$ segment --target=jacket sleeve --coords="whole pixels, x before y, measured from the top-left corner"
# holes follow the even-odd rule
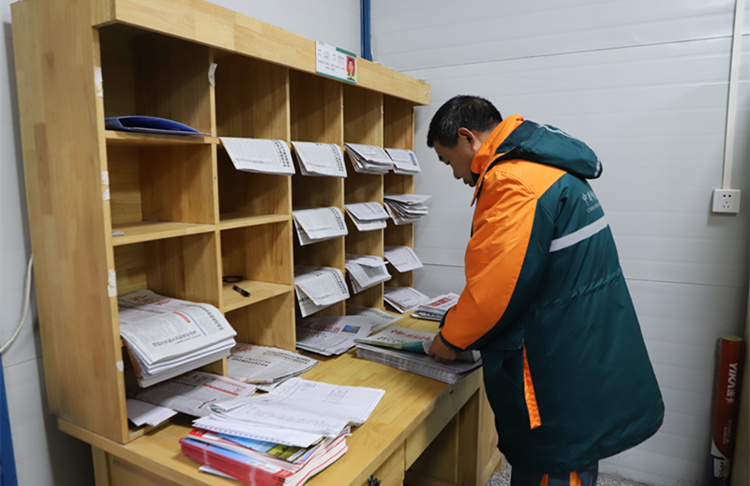
[[[473,220],[473,231],[465,255],[466,285],[457,303],[445,316],[440,334],[444,342],[457,348],[464,349],[474,344],[496,337],[505,330],[528,308],[541,282],[548,257],[553,225],[547,213],[537,214],[538,188],[531,187],[514,176],[495,169],[485,175]]]

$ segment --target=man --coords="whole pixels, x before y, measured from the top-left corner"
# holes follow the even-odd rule
[[[551,126],[539,125],[515,115],[503,120],[497,109],[487,100],[471,96],[456,96],[439,108],[428,127],[427,144],[435,150],[440,160],[453,169],[454,177],[475,188],[472,234],[465,253],[466,286],[456,306],[446,314],[429,353],[438,361],[454,360],[457,351],[469,348],[482,350],[485,388],[495,416],[500,448],[512,466],[512,485],[595,485],[599,460],[632,447],[656,433],[662,422],[665,409],[616,252],[614,241],[598,199],[586,180],[600,176],[602,167],[594,152],[584,143]]]

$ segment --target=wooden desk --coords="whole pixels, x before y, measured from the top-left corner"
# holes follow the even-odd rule
[[[343,355],[324,361],[303,376],[308,379],[335,384],[384,388],[386,393],[366,423],[354,429],[348,440],[349,450],[342,458],[306,483],[311,486],[367,485],[371,475],[381,480],[381,486],[402,485],[406,479],[409,485],[441,485],[484,486],[502,460],[497,448],[492,416],[481,382],[481,371],[474,372],[456,385],[447,385],[435,380],[356,358],[353,350]],[[235,485],[240,483],[197,472],[198,465],[180,453],[178,440],[186,436],[191,427],[189,418],[182,423],[171,424],[125,445],[106,440],[63,421],[59,423],[62,430],[92,444],[97,486],[154,485]],[[434,328],[434,324],[409,318],[398,323],[422,330]]]

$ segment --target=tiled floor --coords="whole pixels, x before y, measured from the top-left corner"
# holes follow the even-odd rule
[[[597,480],[597,486],[649,486],[642,483],[629,481],[609,475],[602,474],[600,473]],[[506,462],[501,473],[494,473],[490,479],[486,486],[510,486],[510,476],[511,468]]]

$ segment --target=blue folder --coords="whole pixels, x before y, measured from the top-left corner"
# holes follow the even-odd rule
[[[171,120],[157,117],[132,115],[134,116],[124,116],[105,118],[105,128],[108,130],[114,130],[145,133],[167,134],[178,135],[208,135],[184,124]]]

